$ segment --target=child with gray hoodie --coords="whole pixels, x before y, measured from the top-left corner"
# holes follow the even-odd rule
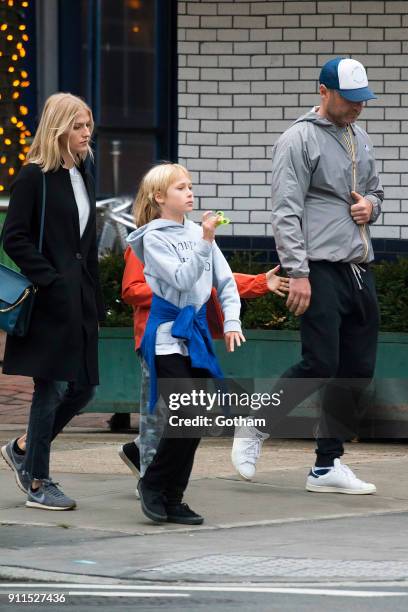
[[[164,163],[152,168],[143,178],[136,199],[134,209],[137,229],[129,235],[128,241],[137,256],[144,264],[144,275],[153,292],[152,306],[140,350],[150,372],[150,410],[154,409],[160,394],[167,404],[172,394],[192,394],[197,388],[197,379],[223,378],[214,352],[206,318],[206,304],[210,296],[212,287],[216,288],[224,316],[224,334],[227,350],[232,351],[244,341],[240,321],[240,300],[235,281],[228,264],[214,240],[216,227],[221,218],[210,211],[204,213],[201,226],[185,218],[185,214],[192,210],[194,201],[190,173],[180,164]],[[181,437],[168,426],[160,442],[155,456],[138,485],[142,509],[146,516],[157,523],[165,521],[186,524],[201,524],[204,518],[192,511],[182,500],[192,470],[194,457],[200,438],[190,432],[194,437]],[[183,416],[194,417],[194,408],[192,403],[177,412],[181,422]]]

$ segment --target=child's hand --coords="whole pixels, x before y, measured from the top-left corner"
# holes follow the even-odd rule
[[[289,278],[276,276],[278,271],[279,271],[280,267],[278,264],[276,267],[266,272],[266,277],[268,289],[272,292],[282,297],[285,297],[285,293],[289,293]]]
[[[202,221],[203,239],[211,242],[214,240],[216,228],[221,219],[221,216],[215,214],[211,211],[207,211],[203,214]]]
[[[234,352],[235,342],[239,348],[241,345],[241,341],[246,342],[245,338],[241,332],[226,332],[224,336],[224,338],[226,346],[228,352]]]

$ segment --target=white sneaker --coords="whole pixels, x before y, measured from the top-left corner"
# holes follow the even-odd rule
[[[306,490],[314,492],[354,494],[356,495],[371,494],[376,492],[376,488],[374,484],[365,482],[359,479],[347,465],[341,463],[340,459],[336,458],[334,461],[334,466],[326,473],[320,476],[316,468],[312,468],[308,476],[306,483]]]
[[[263,433],[252,426],[244,426],[236,428],[234,438],[231,455],[232,464],[240,476],[245,480],[251,480],[255,474],[256,470],[256,463],[260,455],[263,443],[270,435],[266,433]]]

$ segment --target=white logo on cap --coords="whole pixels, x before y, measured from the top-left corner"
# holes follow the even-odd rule
[[[362,85],[367,79],[365,71],[363,70],[361,66],[356,66],[353,70],[351,76],[352,79],[362,87],[363,85]]]
[[[356,60],[348,58],[340,61],[338,65],[338,74],[340,90],[344,90],[357,89],[368,86],[368,82],[366,72],[364,66]]]

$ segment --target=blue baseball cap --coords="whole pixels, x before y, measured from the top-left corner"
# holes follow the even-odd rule
[[[339,94],[347,100],[353,102],[363,102],[372,99],[378,98],[368,87],[368,81],[366,71],[364,67],[361,63],[354,59],[337,57],[325,63],[321,70],[319,78],[319,82],[324,85],[329,89],[333,89],[339,92]]]

